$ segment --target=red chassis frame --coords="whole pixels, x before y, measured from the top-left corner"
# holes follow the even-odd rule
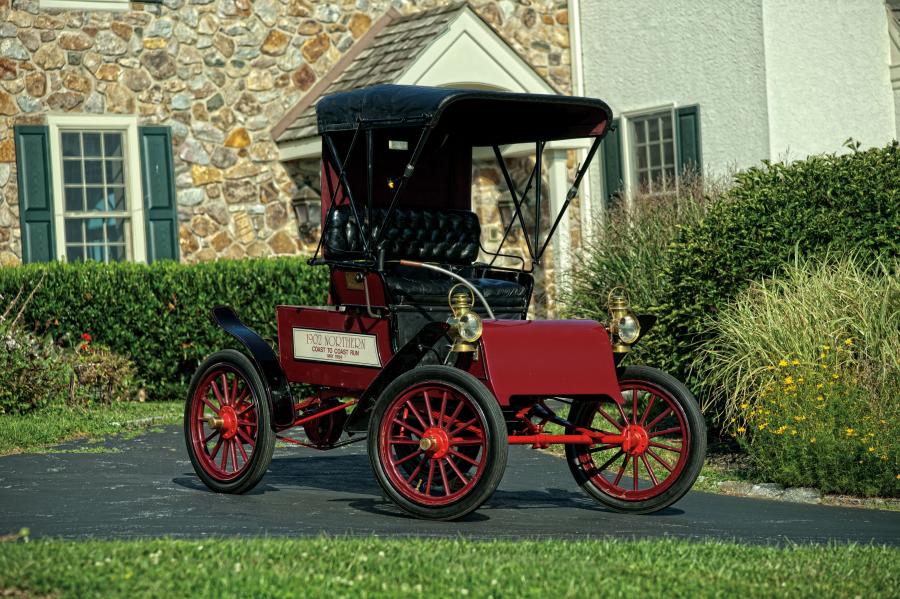
[[[545,434],[542,427],[549,421],[561,422],[543,402],[547,398],[560,397],[569,400],[611,398],[620,410],[624,402],[619,387],[610,339],[605,326],[590,320],[523,321],[519,320],[485,320],[475,356],[456,365],[479,379],[492,393],[502,408],[513,411],[515,422],[509,425],[508,443],[545,447],[552,444],[581,444],[622,445],[625,450],[648,441],[623,430],[617,435],[576,428],[576,434],[557,435]],[[344,305],[340,308],[332,306],[316,307],[277,306],[279,361],[289,383],[309,384],[319,389],[319,396],[294,404],[295,418],[291,425],[278,427],[280,432],[332,415],[360,402],[377,400],[377,379],[383,371],[390,371],[394,359],[401,360],[402,349],[394,346],[389,318],[369,315],[368,310],[357,305]],[[294,335],[316,334],[323,335],[321,342],[343,353],[330,355],[328,360],[295,355]],[[384,292],[378,274],[370,273],[365,277],[373,307],[383,302]],[[331,287],[344,300],[362,299],[344,284]],[[356,343],[368,344],[357,348],[340,348],[344,334],[353,334]],[[333,269],[332,282],[350,281],[354,273]],[[355,363],[354,351],[367,353],[370,363]],[[320,449],[329,449],[280,435],[283,440]],[[335,361],[336,355],[345,355],[348,362]],[[538,415],[531,410],[536,404],[542,406]]]

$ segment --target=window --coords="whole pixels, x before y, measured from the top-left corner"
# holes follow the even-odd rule
[[[656,194],[675,191],[677,181],[675,163],[674,121],[672,111],[665,111],[630,119],[632,139],[631,158],[636,189],[639,193]]]
[[[64,234],[65,257],[69,262],[89,260],[108,262],[124,261],[130,258],[131,251],[129,215],[127,211],[128,199],[125,184],[124,133],[120,131],[88,131],[67,130],[60,133],[63,164]]]
[[[605,203],[608,208],[614,206],[624,199],[629,206],[636,193],[655,195],[675,192],[680,178],[687,172],[694,170],[702,171],[702,164],[700,133],[700,113],[697,104],[682,107],[662,108],[646,111],[628,113],[612,120],[612,128],[601,143],[601,164]]]
[[[137,126],[137,116],[70,114],[47,116],[48,125],[16,125],[14,129],[20,224],[22,235],[22,258],[24,262],[46,262],[55,260],[111,262],[129,260],[138,262],[179,259],[177,202],[175,190],[171,130],[164,126]]]

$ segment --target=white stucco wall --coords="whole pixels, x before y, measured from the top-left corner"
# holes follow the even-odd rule
[[[666,2],[636,3],[631,0],[581,0],[585,94],[605,99],[617,114],[665,105],[700,104],[702,154],[706,170],[714,174],[723,174],[734,168],[742,168],[768,157],[769,149],[761,0],[670,0]]]
[[[794,160],[815,153],[839,151],[845,139],[852,137],[866,146],[883,145],[896,136],[893,93],[890,81],[890,51],[886,12],[882,0],[764,0],[763,9],[769,126],[770,155],[776,159],[786,155]]]

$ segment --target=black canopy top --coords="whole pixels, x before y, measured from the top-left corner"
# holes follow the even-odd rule
[[[538,140],[546,141],[585,137],[598,137],[605,133],[612,114],[607,104],[598,99],[542,94],[529,94],[478,90],[384,84],[324,96],[316,106],[319,134],[351,130],[360,126],[364,129],[388,127],[435,127],[462,136],[474,145],[504,144]]]

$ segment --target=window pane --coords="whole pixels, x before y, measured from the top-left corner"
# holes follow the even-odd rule
[[[63,180],[65,184],[82,184],[82,179],[81,162],[77,160],[64,160],[63,165]]]
[[[120,160],[106,160],[106,180],[107,184],[124,184],[123,162]]]
[[[78,157],[81,155],[80,140],[80,136],[78,133],[64,132],[61,137],[63,157]]]
[[[84,156],[98,157],[102,156],[101,139],[101,133],[93,133],[85,132],[82,134],[83,144],[83,152]]]
[[[661,166],[661,158],[660,149],[659,145],[654,144],[650,146],[650,163],[651,167],[657,167]]]
[[[79,262],[84,260],[84,249],[80,246],[67,246],[66,251],[66,257],[69,262]]]
[[[666,142],[664,145],[664,161],[665,165],[674,165],[674,143],[670,142]]]
[[[635,122],[635,134],[636,142],[640,144],[646,142],[645,127],[645,120],[639,120]]]
[[[103,219],[97,218],[92,218],[85,221],[86,242],[104,242],[104,224]]]
[[[104,136],[104,146],[105,156],[110,157],[122,157],[122,134],[118,133],[106,133]]]
[[[85,183],[92,184],[102,184],[103,182],[102,162],[94,160],[84,160],[84,169]]]
[[[85,258],[88,260],[92,260],[101,262],[105,261],[104,250],[104,246],[100,245],[92,245],[86,247],[85,254]]]
[[[112,245],[108,247],[109,253],[109,262],[124,262],[127,258],[126,249],[124,245]]]
[[[662,118],[662,137],[665,139],[673,139],[672,128],[672,119],[668,116]]]
[[[124,219],[111,218],[107,220],[107,239],[109,243],[116,243],[114,242],[124,243],[125,239],[124,227],[125,223]]]
[[[67,187],[65,190],[65,211],[84,211],[84,202],[83,191],[81,187],[75,188]]]
[[[109,187],[107,190],[107,197],[109,204],[109,211],[126,211],[125,196],[125,189],[122,187]]]
[[[637,148],[636,152],[637,164],[637,168],[640,170],[646,169],[648,167],[647,160],[647,151],[646,146]]]
[[[82,227],[83,221],[80,219],[65,219],[65,239],[66,243],[83,243],[83,234]]]
[[[104,191],[103,187],[88,187],[85,189],[86,193],[86,211],[102,211],[106,210],[106,204],[104,196]]]
[[[648,122],[648,139],[652,141],[660,139],[660,133],[659,120],[656,118],[651,118]]]

